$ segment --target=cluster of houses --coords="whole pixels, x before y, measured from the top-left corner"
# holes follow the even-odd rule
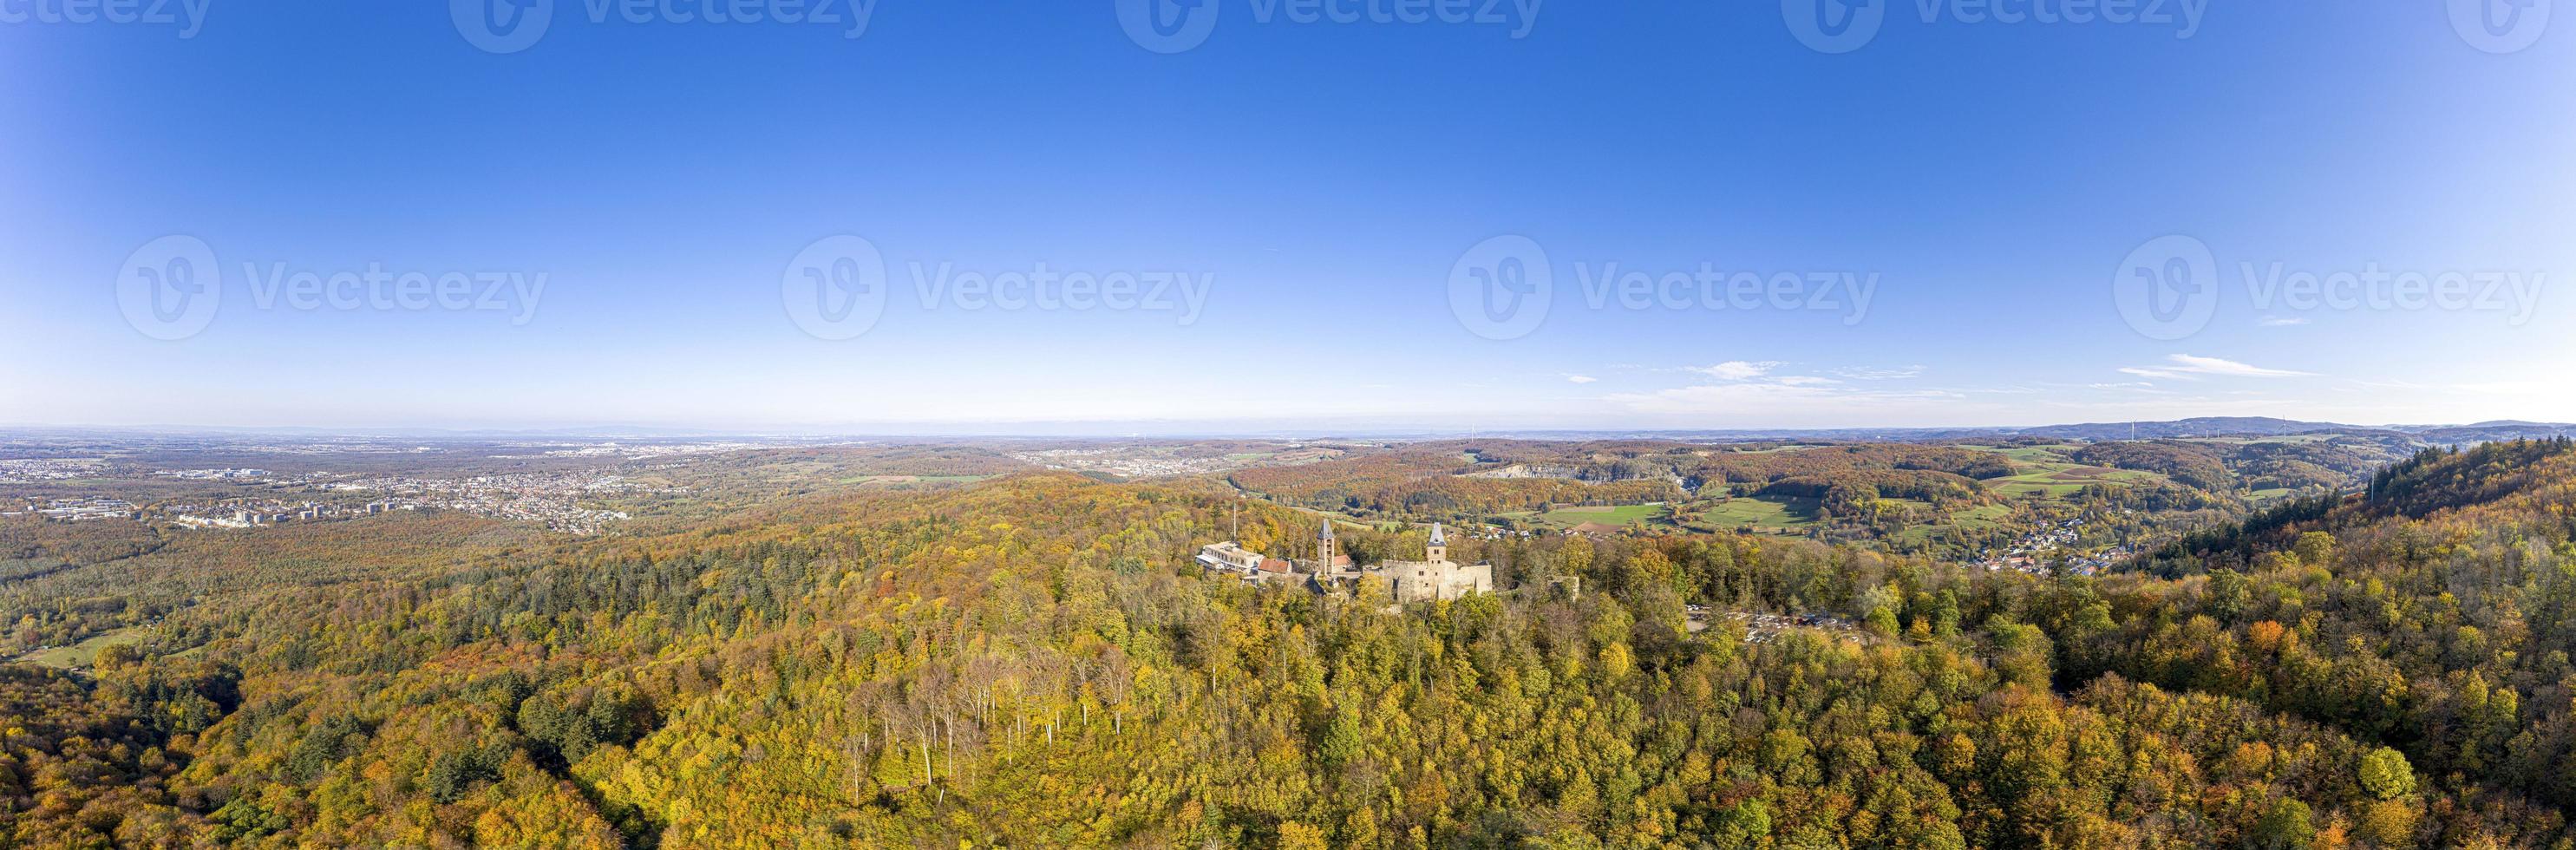
[[[142,519],[142,513],[136,506],[124,500],[109,498],[57,498],[41,503],[27,502],[22,510],[0,510],[0,517],[37,516],[48,521],[67,522],[113,519]]]
[[[2063,561],[2070,573],[2087,576],[2097,575],[2128,559],[2133,553],[2122,545],[2096,553],[2061,556],[2062,552],[2077,546],[2086,521],[2080,518],[2066,520],[2017,541],[2000,554],[1986,553],[1974,566],[1989,571],[2012,571],[2035,575],[2046,575],[2055,563]]]

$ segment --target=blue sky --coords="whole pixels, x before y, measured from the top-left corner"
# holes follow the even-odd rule
[[[2547,0],[2493,35],[2434,4],[2145,4],[2171,20],[2099,21],[1994,21],[1961,0],[1883,0],[1875,32],[1848,53],[1812,50],[1793,25],[1806,3],[1537,3],[1536,13],[1388,0],[1332,0],[1359,21],[1304,20],[1298,3],[1215,0],[1203,42],[1139,41],[1122,28],[1120,3],[867,2],[867,21],[706,23],[704,0],[632,8],[558,0],[536,41],[487,52],[446,4],[169,2],[172,22],[64,21],[67,0],[0,0],[0,330],[0,423],[487,427],[623,423],[724,428],[1061,430],[1972,425],[2262,414],[2376,424],[2576,418],[2566,364],[2576,351],[2576,20],[2546,21]],[[885,303],[876,320],[814,329],[809,267],[839,270],[852,236],[876,254],[856,281]],[[1037,272],[1138,282],[1136,303],[1078,309],[1023,285]],[[176,256],[213,260],[173,325],[134,304]],[[1542,278],[1552,296],[1542,315],[1523,294],[1507,328],[1482,315]],[[2122,312],[2123,292],[2164,298],[2165,314]],[[1518,289],[1488,289],[1503,255],[1519,259]],[[974,297],[975,280],[999,281],[1018,309]],[[1371,21],[1370,11],[1427,11],[1429,22]],[[398,281],[459,280],[445,299]]]

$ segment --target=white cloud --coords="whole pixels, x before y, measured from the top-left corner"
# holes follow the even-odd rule
[[[1598,379],[1590,376],[1582,375],[1570,375],[1566,380],[1576,384],[1587,384],[1596,383]]]
[[[2197,380],[2200,375],[2245,378],[2272,378],[2313,377],[2314,373],[2260,367],[2236,361],[2176,353],[2168,358],[2169,363],[2152,367],[2125,367],[2118,370],[2122,373],[2145,378],[2170,380]]]
[[[1731,361],[1711,366],[1691,367],[1687,371],[1698,372],[1721,380],[1736,381],[1750,380],[1764,375],[1784,364],[1777,361]]]
[[[2176,366],[2175,371],[2236,377],[2311,377],[2314,373],[2258,367],[2248,364],[2223,359],[2177,354],[2169,358]]]
[[[2265,327],[2279,327],[2300,326],[2310,324],[2310,319],[2303,317],[2292,317],[2266,316],[2260,320],[2260,324]]]

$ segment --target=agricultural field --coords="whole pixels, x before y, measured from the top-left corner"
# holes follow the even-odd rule
[[[1969,532],[1988,531],[2005,525],[2013,516],[2013,507],[2006,505],[1982,505],[1954,513],[1948,523],[1915,525],[1907,528],[1894,539],[1912,545],[1921,545],[1933,541],[1938,533],[1950,530]]]
[[[144,636],[145,628],[137,626],[117,630],[98,635],[69,646],[55,647],[29,653],[16,660],[61,669],[92,666],[98,654],[109,646],[139,644]]]
[[[1566,507],[1544,512],[1522,512],[1501,515],[1521,524],[1552,530],[1571,528],[1587,524],[1598,524],[1621,527],[1640,522],[1652,523],[1665,519],[1670,511],[1663,502],[1638,505]]]
[[[2067,445],[2010,447],[1968,446],[1961,447],[2003,454],[2014,462],[2015,474],[1987,480],[1986,484],[2000,494],[2015,498],[2061,498],[2073,495],[2088,486],[2100,484],[2153,484],[2163,479],[2154,473],[2082,464],[2070,460],[2066,453],[2077,447]]]
[[[1805,528],[1816,524],[1820,503],[1813,499],[1770,497],[1736,497],[1716,505],[1700,516],[1702,523],[1718,529],[1733,529],[1751,526],[1759,530],[1773,532]]]

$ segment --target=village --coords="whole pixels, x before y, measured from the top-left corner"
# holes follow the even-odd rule
[[[679,488],[655,488],[636,484],[613,474],[519,474],[449,478],[385,477],[337,480],[327,475],[291,480],[269,478],[270,473],[259,469],[157,470],[154,477],[260,486],[240,496],[183,498],[137,504],[132,499],[109,496],[70,498],[0,497],[0,518],[27,517],[51,522],[162,521],[187,529],[254,529],[294,523],[349,519],[398,511],[447,510],[496,519],[534,522],[554,531],[583,536],[601,534],[611,523],[631,518],[629,512],[585,505],[603,498],[676,492]],[[14,473],[62,474],[75,469],[94,473],[93,467],[64,467],[48,461],[44,466],[14,466]]]
[[[20,503],[7,510],[0,510],[0,517],[36,516],[48,521],[69,522],[120,519],[140,519],[142,514],[135,505],[121,499],[98,497],[94,498],[54,498],[40,503],[32,501]]]
[[[315,503],[310,501],[294,502],[271,498],[242,498],[224,500],[206,505],[184,504],[165,504],[159,508],[176,525],[194,528],[256,528],[295,522],[307,522],[381,514],[391,510],[416,510],[419,506],[388,501],[373,501],[354,506]]]
[[[453,479],[396,477],[353,480],[329,484],[326,490],[384,494],[387,501],[416,507],[458,511],[491,518],[539,522],[551,530],[584,536],[600,534],[609,523],[631,518],[629,512],[581,506],[581,501],[611,496],[675,492],[677,488],[648,488],[614,474],[506,474]]]
[[[22,458],[18,459],[0,459],[0,483],[31,483],[73,480],[101,475],[106,463],[100,459],[68,458],[37,459]]]
[[[2115,545],[2095,551],[2081,551],[2080,542],[2086,519],[2075,518],[2062,521],[2016,541],[1999,554],[1986,552],[1972,566],[1991,572],[2011,571],[2032,575],[2048,575],[2060,563],[2071,575],[2096,576],[2129,559],[2134,554],[2127,546]]]

